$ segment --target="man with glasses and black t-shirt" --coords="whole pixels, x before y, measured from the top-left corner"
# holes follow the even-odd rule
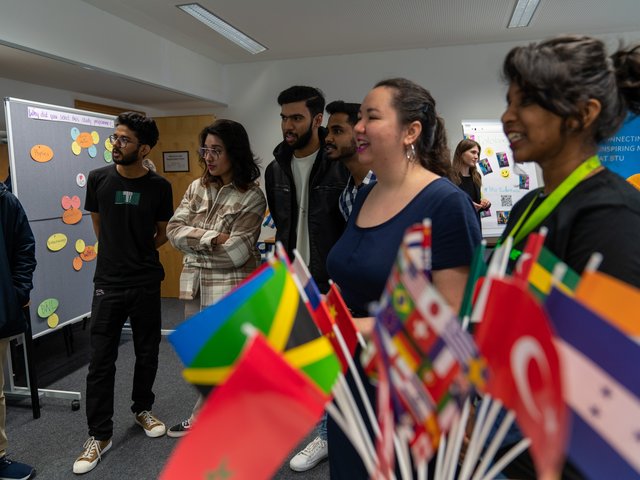
[[[159,345],[161,338],[161,313],[160,284],[164,277],[164,271],[156,249],[167,241],[166,226],[173,213],[172,189],[169,182],[143,165],[143,161],[158,140],[159,134],[156,124],[152,119],[135,112],[126,112],[117,117],[115,133],[108,138],[113,146],[112,157],[115,164],[91,171],[88,178],[85,209],[91,212],[94,229],[99,242],[99,252],[94,279],[94,293],[91,312],[91,356],[87,378],[86,403],[89,438],[84,445],[84,450],[74,463],[72,472],[79,474],[91,471],[112,445],[114,398],[115,366],[122,327],[129,317],[136,356],[132,395],[134,420],[150,438],[164,435],[166,428],[151,412],[155,396],[152,390],[158,366]]]

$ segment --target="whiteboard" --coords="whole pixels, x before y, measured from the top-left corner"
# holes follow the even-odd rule
[[[111,163],[111,146],[107,138],[114,130],[115,117],[107,115],[13,98],[4,98],[13,193],[18,197],[24,208],[35,238],[37,267],[34,276],[34,288],[31,294],[31,323],[33,336],[37,337],[89,316],[93,294],[93,278],[96,260],[87,256],[80,258],[81,248],[95,247],[96,240],[90,215],[84,209],[86,180],[90,171]],[[75,197],[73,207],[78,206],[80,221],[72,224],[64,223],[61,216],[69,209],[69,200]],[[48,240],[55,234],[66,237],[66,243],[58,241],[59,250],[48,248]],[[74,259],[80,268],[74,269]],[[57,308],[50,307],[57,302]]]
[[[491,208],[486,212],[481,212],[482,234],[484,238],[500,237],[504,229],[513,205],[527,193],[541,185],[541,172],[535,163],[524,163],[516,164],[501,122],[496,120],[462,120],[463,137],[475,140],[481,147],[480,159],[477,166],[482,178],[482,195],[491,201]]]

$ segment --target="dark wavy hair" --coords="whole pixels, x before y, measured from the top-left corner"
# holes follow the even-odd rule
[[[323,113],[325,105],[325,98],[323,92],[318,88],[306,86],[292,86],[281,92],[277,99],[279,105],[287,104],[301,101],[305,101],[305,104],[311,114],[312,118],[319,114]]]
[[[135,133],[139,143],[142,144],[148,145],[152,148],[156,145],[159,138],[159,132],[155,121],[150,117],[148,117],[138,112],[122,112],[116,119],[116,125],[123,125],[125,126]]]
[[[199,139],[200,148],[204,146],[207,135],[215,135],[221,140],[225,148],[226,153],[232,166],[232,181],[235,186],[242,190],[247,190],[260,176],[260,171],[257,158],[252,152],[248,135],[244,127],[239,123],[232,120],[224,119],[219,119],[212,124],[206,127],[200,132]],[[212,175],[208,172],[204,159],[199,157],[200,164],[204,169],[201,179],[202,184],[207,186],[210,182],[220,186],[222,183],[220,178]]]
[[[640,45],[626,49],[622,47],[609,58],[603,41],[592,37],[577,35],[563,35],[541,42],[513,48],[507,55],[504,61],[502,74],[505,82],[517,84],[524,98],[565,119],[576,119],[579,131],[584,128],[581,109],[586,101],[594,98],[600,102],[602,110],[591,128],[592,138],[596,145],[617,131],[629,111],[640,114]]]
[[[419,121],[422,126],[422,132],[414,145],[416,150],[417,159],[423,167],[443,177],[447,177],[451,166],[450,161],[450,153],[443,119],[437,115],[435,101],[429,91],[423,87],[405,78],[393,78],[380,81],[373,88],[386,87],[393,90],[392,105],[397,112],[400,122],[404,125],[408,125],[414,121]]]
[[[479,150],[478,154],[480,155],[481,147],[479,143],[471,139],[464,139],[459,142],[454,152],[450,174],[450,180],[455,184],[459,186],[462,182],[461,177],[461,171],[463,166],[462,155],[476,146]],[[481,175],[476,168],[471,168],[470,172],[473,183],[478,187],[481,187],[482,181]]]

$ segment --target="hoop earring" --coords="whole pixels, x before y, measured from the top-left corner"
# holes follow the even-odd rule
[[[405,154],[406,158],[409,162],[414,163],[417,161],[417,157],[415,148],[414,144],[410,144],[410,146],[405,150]]]

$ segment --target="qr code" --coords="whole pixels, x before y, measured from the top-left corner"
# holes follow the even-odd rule
[[[501,195],[501,206],[504,207],[512,207],[513,205],[512,195]]]

